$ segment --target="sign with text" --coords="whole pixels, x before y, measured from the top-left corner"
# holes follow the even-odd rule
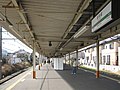
[[[111,2],[100,12],[99,12],[97,16],[95,16],[95,17],[92,21],[92,32],[95,32],[96,31],[106,24],[110,21],[112,20],[112,15]]]

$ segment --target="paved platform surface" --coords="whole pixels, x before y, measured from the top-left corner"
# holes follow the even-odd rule
[[[37,68],[36,72],[37,76],[36,79],[32,79],[32,69],[27,70],[29,71],[23,72],[23,73],[0,85],[0,90],[120,90],[120,83],[119,81],[115,81],[107,78],[101,77],[98,79],[95,78],[95,74],[93,73],[87,72],[89,71],[83,70],[81,69],[77,70],[77,74],[73,75],[72,73],[71,75],[71,68],[67,66],[64,67],[66,68],[62,71],[57,71],[52,68],[51,65],[47,64],[41,67],[41,70],[38,70]]]

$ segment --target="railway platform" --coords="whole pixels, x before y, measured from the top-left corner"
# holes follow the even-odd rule
[[[36,69],[36,79],[33,79],[32,76],[32,68],[27,71],[26,71],[15,77],[4,83],[0,85],[0,90],[119,90],[120,88],[120,82],[118,81],[112,80],[108,78],[102,76],[101,75],[99,79],[95,78],[95,74],[90,72],[86,70],[80,69],[77,70],[77,74],[71,74],[71,68],[67,66],[65,66],[63,71],[58,70],[54,70],[52,66],[50,64],[46,64],[42,66],[40,70],[37,69],[39,67],[36,67],[37,71]]]

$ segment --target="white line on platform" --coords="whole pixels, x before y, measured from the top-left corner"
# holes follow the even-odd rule
[[[115,79],[104,75],[101,75],[101,76],[106,78],[117,82],[120,83],[120,80]]]
[[[25,81],[25,79],[22,79],[21,82]]]
[[[31,71],[27,73],[22,77],[19,79],[14,83],[7,88],[6,89],[6,90],[10,90],[14,87],[20,82],[22,82],[20,81],[24,79],[22,78],[25,78],[32,70]]]

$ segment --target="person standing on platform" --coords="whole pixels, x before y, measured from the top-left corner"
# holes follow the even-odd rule
[[[73,67],[72,72],[72,74],[76,74],[77,70],[77,65],[78,67],[77,62],[77,61],[78,60],[74,59],[72,67]]]

